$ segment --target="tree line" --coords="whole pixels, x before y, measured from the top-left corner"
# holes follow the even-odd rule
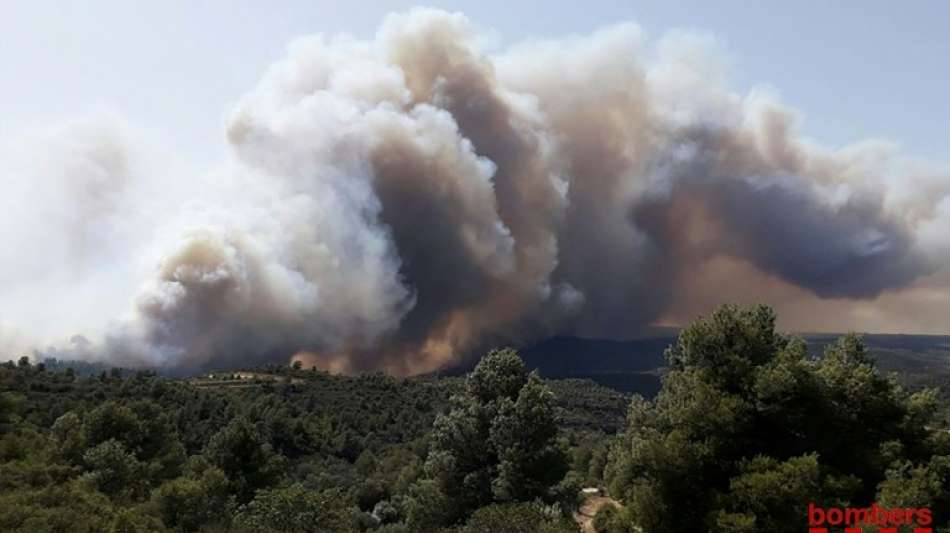
[[[593,523],[601,532],[802,532],[808,503],[844,507],[878,504],[933,509],[934,524],[950,526],[950,434],[931,427],[939,402],[936,390],[909,391],[878,371],[859,337],[843,336],[820,357],[812,357],[801,340],[778,333],[771,309],[726,306],[684,329],[666,354],[668,366],[657,398],[626,397],[582,379],[547,381],[527,369],[514,349],[492,350],[466,377],[398,379],[381,374],[346,377],[298,367],[274,366],[256,371],[289,379],[256,381],[236,387],[195,385],[145,372],[106,372],[84,377],[61,362],[47,366],[24,359],[0,365],[0,531],[411,532],[578,532],[572,513],[580,503],[582,486],[604,486],[621,507],[604,506]]]

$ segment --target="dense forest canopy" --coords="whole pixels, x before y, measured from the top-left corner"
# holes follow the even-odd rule
[[[466,377],[395,378],[380,373],[345,377],[294,365],[227,372],[189,380],[170,379],[145,371],[84,374],[57,362],[49,367],[23,359],[0,364],[0,531],[415,532],[578,532],[574,514],[584,496],[580,488],[603,486],[616,503],[602,506],[591,526],[598,531],[647,533],[804,531],[807,505],[931,508],[934,526],[950,526],[950,434],[934,425],[941,399],[934,389],[909,390],[881,373],[859,337],[844,336],[815,358],[801,340],[776,332],[774,314],[767,308],[724,307],[683,330],[667,352],[667,370],[656,398],[627,397],[587,380],[544,380],[509,349],[490,351]]]

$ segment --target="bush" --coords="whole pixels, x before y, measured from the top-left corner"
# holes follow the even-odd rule
[[[565,516],[555,507],[550,507],[537,503],[514,503],[512,504],[497,504],[484,507],[474,512],[460,532],[466,533],[577,533],[577,525],[569,518]]]
[[[228,494],[228,480],[218,468],[207,468],[199,478],[180,478],[167,482],[154,491],[151,498],[151,504],[167,526],[180,528],[185,531],[197,531],[202,525],[215,523],[226,522],[233,503]]]
[[[630,529],[626,524],[620,509],[612,504],[604,504],[597,512],[594,517],[593,524],[594,529],[599,533],[629,533]]]
[[[664,378],[662,389],[654,402],[634,398],[628,412],[628,429],[613,445],[605,472],[611,492],[622,496],[630,513],[643,530],[691,533],[698,530],[795,532],[801,529],[801,511],[811,502],[828,507],[861,506],[891,498],[912,503],[917,501],[912,489],[896,490],[897,486],[924,488],[918,492],[934,492],[927,501],[944,502],[950,497],[937,468],[926,468],[940,452],[927,427],[936,407],[932,390],[909,394],[892,379],[880,375],[859,336],[843,336],[817,360],[809,356],[805,342],[777,333],[771,308],[725,306],[683,330],[667,354],[671,370]],[[946,521],[946,511],[934,506],[935,523]]]
[[[338,490],[319,491],[311,491],[298,484],[289,487],[259,491],[253,500],[239,509],[235,518],[236,525],[243,530],[259,533],[286,532],[320,533],[335,532],[343,533],[353,530],[349,505]]]
[[[547,503],[555,503],[561,495],[556,488],[569,469],[567,456],[557,441],[558,428],[553,394],[534,372],[530,373],[514,349],[493,350],[481,360],[467,380],[464,393],[453,398],[454,408],[448,413],[437,418],[432,433],[432,446],[425,465],[426,473],[449,504],[443,512],[446,518],[442,526],[462,521],[476,509],[494,503],[542,500]]]

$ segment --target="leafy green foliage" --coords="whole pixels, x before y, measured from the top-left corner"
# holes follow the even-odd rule
[[[554,395],[534,373],[529,373],[515,351],[508,349],[491,351],[476,367],[468,379],[463,393],[453,397],[453,409],[435,420],[431,449],[425,466],[428,477],[434,482],[419,488],[431,497],[447,503],[443,517],[426,516],[426,526],[433,526],[432,521],[446,525],[465,519],[475,510],[492,503],[540,500],[550,502],[556,499],[555,487],[567,472],[568,462],[564,450],[558,445]]]
[[[273,485],[278,479],[282,470],[279,457],[270,448],[263,437],[247,419],[237,418],[212,437],[205,451],[205,455],[210,462],[222,470],[232,484],[232,490],[242,502],[252,498],[256,490]]]
[[[135,485],[140,476],[142,467],[133,454],[127,451],[123,444],[114,439],[110,439],[87,450],[83,455],[83,462],[87,471],[86,478],[97,490],[111,496],[116,497],[135,491]]]
[[[621,511],[616,506],[607,504],[601,507],[594,516],[593,525],[594,530],[598,533],[629,533],[632,531]]]
[[[925,425],[936,408],[934,392],[907,393],[892,379],[880,376],[859,337],[846,336],[827,348],[824,358],[811,359],[803,342],[776,333],[774,313],[764,306],[745,309],[727,306],[683,330],[667,354],[671,370],[654,402],[636,399],[630,404],[627,432],[614,443],[606,469],[611,493],[622,496],[636,524],[649,532],[696,531],[698,526],[711,531],[800,531],[802,510],[812,501],[830,506],[867,505],[876,499],[878,486],[887,479],[911,478],[924,484],[937,478],[918,470],[946,453]],[[929,482],[938,499],[947,493],[947,486]],[[899,464],[919,466],[898,471],[892,470]]]
[[[306,530],[347,531],[351,530],[408,531],[407,521],[446,523],[440,513],[455,506],[425,478],[435,419],[449,408],[449,397],[466,389],[466,380],[455,378],[398,379],[380,374],[349,377],[295,367],[268,367],[249,370],[250,380],[221,379],[171,380],[157,374],[79,365],[74,372],[64,362],[52,361],[44,368],[24,362],[0,364],[0,531],[261,531]],[[599,441],[597,435],[617,430],[623,399],[586,381],[554,385],[562,394],[556,398],[533,377],[521,403],[513,395],[494,437],[506,452],[505,475],[508,490],[541,491],[532,484],[533,469],[540,468],[530,452],[565,443],[578,447]],[[538,407],[546,424],[519,426]],[[562,428],[552,423],[560,414],[569,421]]]
[[[467,378],[395,378],[380,374],[346,377],[288,365],[248,369],[249,380],[233,377],[171,380],[152,373],[87,366],[71,372],[63,361],[33,366],[28,360],[0,364],[0,531],[126,532],[153,531],[376,531],[381,533],[577,531],[569,516],[576,507],[579,487],[605,484],[623,508],[603,507],[594,522],[600,532],[801,531],[807,501],[829,506],[864,506],[873,501],[892,507],[930,507],[939,526],[950,520],[950,434],[933,425],[942,397],[933,389],[909,393],[891,377],[882,376],[860,338],[849,336],[829,344],[823,357],[815,358],[803,342],[776,333],[770,309],[727,307],[685,330],[668,352],[669,371],[655,400],[630,399],[585,380],[541,381],[511,349],[491,352]]]
[[[557,510],[537,503],[508,503],[489,505],[476,511],[461,529],[459,533],[576,533],[578,527],[572,521]]]
[[[346,499],[338,490],[316,491],[308,490],[301,485],[296,484],[289,487],[259,491],[252,501],[238,510],[235,521],[239,528],[254,533],[286,532],[317,533],[345,533],[351,530],[349,511]]]
[[[186,531],[197,531],[202,525],[227,523],[229,514],[234,505],[234,497],[230,495],[228,479],[219,468],[207,468],[201,474],[177,478],[163,484],[152,492],[150,503],[156,514],[166,526]]]

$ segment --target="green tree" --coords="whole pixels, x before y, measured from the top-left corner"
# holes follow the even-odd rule
[[[950,507],[950,455],[936,455],[926,464],[915,465],[908,461],[896,461],[887,472],[886,479],[880,484],[877,500],[880,505],[890,508],[928,508],[935,512],[934,525],[944,526],[940,530],[950,529],[950,517],[947,512]]]
[[[453,410],[437,417],[432,436],[432,444],[425,468],[429,478],[435,480],[435,488],[446,496],[451,505],[445,512],[449,523],[463,519],[476,509],[490,503],[540,500],[549,501],[556,499],[555,487],[567,471],[568,463],[566,455],[556,442],[557,430],[553,395],[534,372],[529,374],[517,353],[510,349],[492,351],[482,359],[468,378],[463,393],[453,398]]]
[[[142,512],[139,508],[120,508],[116,512],[108,533],[161,533],[167,531],[165,525],[159,520]]]
[[[113,497],[130,497],[138,488],[142,467],[141,463],[127,450],[123,444],[113,438],[87,450],[83,455],[83,461],[87,470],[86,479],[98,490]]]
[[[307,490],[301,484],[284,488],[261,490],[252,501],[239,509],[235,519],[236,525],[246,531],[257,533],[281,532],[322,533],[345,533],[352,530],[348,503],[339,490],[315,491]]]
[[[66,459],[75,462],[81,451],[94,449],[108,442],[118,443],[139,464],[135,473],[143,485],[155,484],[178,475],[185,458],[185,452],[168,412],[156,403],[144,399],[122,404],[116,401],[106,401],[85,415],[80,426],[77,425],[78,415],[71,411],[58,418],[53,425],[52,431],[59,443],[62,456]],[[115,454],[114,444],[102,450],[110,450]]]
[[[445,524],[449,523],[457,517],[456,503],[449,500],[448,496],[440,489],[438,483],[430,479],[423,479],[410,487],[406,504],[406,511],[407,523],[412,531],[421,532],[437,531]]]
[[[24,397],[5,391],[0,393],[0,434],[3,434],[16,419],[21,406],[24,402]]]
[[[106,401],[91,411],[83,417],[82,438],[85,447],[93,447],[110,440],[114,440],[123,444],[128,448],[134,448],[143,437],[142,425],[140,420],[130,408],[115,401]]]
[[[810,500],[830,506],[870,504],[889,467],[901,459],[916,464],[930,460],[935,450],[925,425],[935,411],[934,392],[907,393],[892,379],[880,376],[859,337],[851,335],[841,338],[817,360],[810,357],[803,342],[780,334],[775,329],[775,316],[770,308],[725,306],[683,330],[667,354],[670,370],[657,397],[652,403],[636,397],[629,406],[627,431],[613,444],[605,472],[611,493],[623,498],[637,526],[650,533],[699,531],[798,531],[802,526],[800,514]]]
[[[151,504],[165,525],[185,531],[197,531],[203,526],[225,523],[232,504],[228,489],[228,481],[224,473],[219,469],[212,467],[207,469],[198,477],[183,477],[167,482],[154,491],[151,497]]]
[[[270,446],[253,425],[246,418],[238,418],[213,436],[206,447],[206,455],[211,462],[225,473],[232,485],[232,490],[237,496],[239,502],[247,502],[252,498],[256,490],[268,487],[278,480],[282,466],[282,459],[271,450]]]
[[[80,463],[84,448],[84,444],[82,430],[82,422],[79,416],[75,412],[70,411],[57,418],[52,427],[52,433],[57,443],[60,456],[68,462],[76,464]]]
[[[63,484],[52,484],[41,487],[0,493],[0,531],[30,533],[41,531],[61,533],[97,533],[109,530],[113,522],[114,509],[108,498],[99,492],[78,481],[71,481]]]
[[[493,504],[475,511],[459,533],[576,533],[578,529],[575,523],[556,509],[548,508],[540,503],[517,503]]]
[[[631,533],[631,529],[628,525],[620,509],[614,505],[608,504],[600,507],[594,516],[593,525],[594,530],[598,533]]]

